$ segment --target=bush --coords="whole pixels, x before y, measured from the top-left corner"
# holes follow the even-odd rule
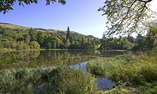
[[[33,49],[39,49],[40,47],[39,43],[36,41],[31,41],[30,44],[30,48]]]

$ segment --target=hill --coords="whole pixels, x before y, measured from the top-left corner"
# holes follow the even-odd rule
[[[0,22],[0,27],[3,28],[18,29],[26,30],[31,28],[29,27],[28,27],[17,25],[6,23],[4,23]]]
[[[0,22],[0,28],[7,28],[15,30],[25,30],[32,29],[30,28],[32,27],[28,27],[17,25],[12,24],[8,23],[4,23]],[[59,34],[65,36],[67,31],[63,30],[50,29],[38,28],[32,28],[33,29],[37,31],[45,32],[46,33],[50,33]],[[70,35],[76,35],[74,36],[79,37],[92,38],[97,38],[91,35],[86,35],[79,33],[78,33],[74,31],[69,32],[72,34]]]

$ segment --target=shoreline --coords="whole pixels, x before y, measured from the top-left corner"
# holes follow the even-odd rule
[[[45,50],[91,50],[91,49],[30,49],[22,50],[8,49],[4,50],[0,49],[0,52],[17,52],[28,51],[32,51]],[[112,49],[100,50],[96,49],[92,49],[93,50],[104,51],[117,51],[121,52],[128,51],[132,51],[130,50],[124,50]]]

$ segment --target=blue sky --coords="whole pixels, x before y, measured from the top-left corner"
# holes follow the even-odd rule
[[[92,35],[96,37],[102,38],[102,35],[104,31],[107,31],[106,24],[105,26],[106,21],[106,17],[105,16],[101,16],[102,12],[97,12],[97,9],[103,6],[105,0],[65,0],[67,1],[66,5],[63,5],[59,3],[55,3],[48,6],[44,5],[46,4],[45,0],[37,0],[39,1],[38,4],[25,5],[25,7],[19,6],[16,4],[13,6],[14,10],[12,10],[5,14],[0,13],[0,22],[16,24],[16,25],[20,25],[29,27],[38,28],[54,29],[61,30],[67,30],[68,25],[69,26],[71,31],[73,31],[81,33],[87,35]],[[157,5],[157,0],[154,0],[150,3],[152,4],[151,9],[157,12],[157,8],[156,3]]]
[[[68,25],[69,26],[71,31],[75,31],[86,35],[93,35],[93,36],[101,38],[103,33],[103,32],[107,30],[106,25],[105,27],[106,18],[105,16],[101,16],[102,12],[97,12],[97,9],[103,6],[104,2],[104,0],[65,0],[67,1],[66,5],[63,5],[59,3],[55,3],[48,6],[45,5],[45,0],[37,0],[39,1],[38,4],[25,5],[25,7],[19,6],[16,4],[13,6],[14,10],[12,10],[5,14],[0,13],[0,22],[9,23],[19,25],[36,28],[56,29],[61,30],[67,30]]]

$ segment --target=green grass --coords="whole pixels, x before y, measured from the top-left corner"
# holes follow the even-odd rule
[[[95,79],[91,74],[80,72],[81,71],[77,69],[73,69],[66,67],[67,68],[61,67],[58,68],[37,68],[35,69],[29,68],[14,70],[15,69],[9,70],[1,70],[0,73],[0,80],[1,78],[0,85],[0,94],[2,93],[3,94],[9,93],[14,94],[34,94],[38,93],[45,94],[91,94],[97,91],[97,86],[95,82]]]
[[[117,85],[121,85],[126,84],[125,86],[120,89],[123,89],[130,90],[130,93],[132,90],[130,89],[135,88],[136,88],[135,93],[139,92],[143,94],[153,94],[153,92],[156,92],[157,86],[156,82],[157,80],[157,59],[156,60],[157,56],[155,55],[148,55],[144,53],[140,55],[129,54],[118,56],[111,58],[99,58],[94,60],[90,60],[87,66],[88,71],[93,74],[99,76],[106,76],[110,79],[114,81]],[[116,94],[112,92],[111,94]],[[150,84],[148,87],[147,84]],[[126,93],[121,93],[124,94]],[[118,91],[120,91],[119,89]],[[106,94],[105,92],[104,94]],[[129,94],[128,92],[127,94]],[[147,88],[149,89],[146,89]]]
[[[10,93],[13,94],[34,94],[38,93],[45,94],[131,94],[156,94],[157,90],[157,60],[157,56],[152,54],[148,55],[144,53],[140,55],[137,55],[130,53],[127,54],[114,57],[106,58],[99,58],[92,60],[90,60],[87,64],[87,68],[88,72],[82,72],[78,69],[72,69],[68,67],[48,68],[41,67],[35,68],[14,69],[10,69],[0,70],[0,94]],[[105,77],[105,76],[114,81],[117,85],[115,88],[108,91],[97,91],[97,87],[96,80],[91,74],[93,74],[97,76],[101,76]]]

